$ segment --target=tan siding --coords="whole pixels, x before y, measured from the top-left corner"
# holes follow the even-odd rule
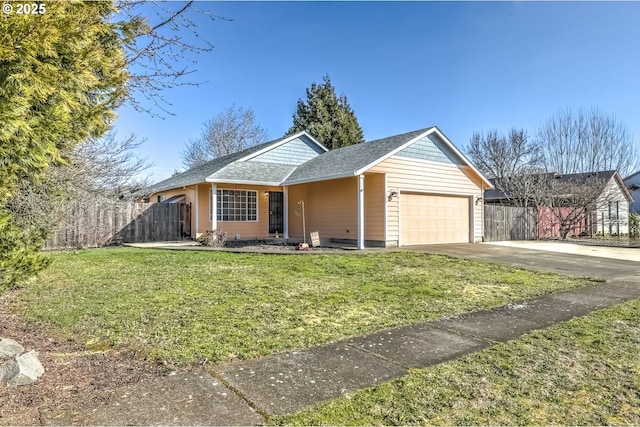
[[[299,210],[300,206],[298,202],[306,199],[307,195],[307,187],[304,183],[300,185],[294,185],[289,187],[288,194],[288,209],[289,231],[289,237],[297,239],[302,239],[303,235],[302,228],[302,217]]]
[[[234,239],[236,234],[240,234],[240,239],[261,239],[271,237],[268,232],[269,216],[268,196],[263,195],[265,191],[283,191],[282,187],[266,186],[258,186],[217,183],[217,189],[240,189],[257,191],[258,213],[258,221],[252,222],[243,222],[217,221],[217,228],[227,232],[229,239]],[[158,193],[152,195],[151,201],[157,200],[157,194],[165,194],[167,198],[177,195],[186,194],[186,202],[191,203],[192,209],[191,220],[192,218],[192,237],[195,239],[196,235],[212,229],[210,213],[211,191],[212,183],[202,183],[197,185],[198,199],[198,215],[196,215],[195,192],[196,185],[182,189],[173,189]],[[196,227],[196,217],[198,222],[197,230]]]
[[[258,221],[217,221],[217,227],[226,232],[230,240],[235,239],[237,233],[241,239],[262,239],[276,236],[269,234],[269,196],[265,195],[265,191],[283,191],[282,187],[268,186],[258,186],[246,185],[217,183],[217,190],[250,190],[257,191],[257,199]],[[210,230],[209,213],[209,193],[206,201],[207,211],[207,215],[206,219]],[[212,190],[209,183],[209,191]]]
[[[211,185],[210,183],[203,183],[198,185],[198,196],[197,217],[198,223],[196,231],[196,236],[208,230],[211,230],[211,223],[209,217],[209,204]],[[192,217],[196,220],[196,206],[193,205]]]
[[[299,201],[304,200],[307,240],[310,232],[318,231],[321,238],[350,239],[357,240],[357,177],[347,178],[289,186],[289,235],[293,238],[302,239],[302,215],[296,215],[296,210],[300,209]],[[384,174],[366,174],[364,182],[365,194],[365,240],[385,241],[384,217],[385,190],[384,185]]]
[[[307,215],[307,231],[319,231],[321,236],[343,239],[357,239],[357,177],[311,183],[307,191],[309,196],[305,202]]]
[[[365,174],[364,187],[365,191],[364,195],[365,209],[365,240],[385,241],[385,231],[384,212],[386,199],[384,178],[384,174]]]
[[[422,160],[392,157],[370,169],[369,172],[387,173],[387,191],[413,191],[436,194],[446,194],[472,196],[476,198],[481,197],[481,179],[468,166],[459,166]],[[388,231],[387,240],[399,240],[399,197],[394,197],[387,205],[387,223]],[[482,211],[475,203],[471,203],[471,208],[473,212],[473,241],[482,241]]]
[[[395,197],[387,203],[387,241],[397,241],[399,237],[398,235],[399,227],[399,198]]]

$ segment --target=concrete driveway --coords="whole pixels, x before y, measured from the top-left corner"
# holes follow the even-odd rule
[[[517,248],[531,249],[544,251],[557,252],[565,254],[581,255],[631,261],[640,262],[640,248],[618,247],[594,246],[580,244],[566,243],[555,241],[502,241],[500,242],[491,242],[487,244]]]
[[[615,280],[640,284],[640,249],[630,248],[609,248],[575,245],[552,242],[498,242],[500,243],[457,244],[430,245],[406,247],[401,249],[405,250],[419,252],[440,253],[452,256],[475,259],[517,266],[530,269],[552,272],[572,276],[590,277],[604,279],[608,281]]]

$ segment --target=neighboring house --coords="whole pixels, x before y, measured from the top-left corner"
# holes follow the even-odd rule
[[[592,194],[596,197],[589,196],[590,190],[583,192],[579,196],[595,207],[590,212],[569,224],[569,236],[604,234],[615,235],[628,233],[629,206],[634,201],[617,171],[604,171],[587,173],[562,175],[550,173],[537,176],[542,182],[549,182],[549,188],[566,193],[569,188],[577,193],[581,193],[581,186],[597,185]],[[538,238],[561,238],[561,231],[560,218],[566,219],[572,217],[571,212],[576,207],[563,207],[559,204],[555,206],[541,206],[537,212]],[[514,200],[503,192],[505,184],[499,180],[491,179],[494,188],[485,192],[484,201],[488,204],[514,205]],[[571,199],[572,194],[558,194],[554,197]],[[531,205],[536,204],[533,200]]]
[[[146,190],[149,199],[154,202],[183,196],[185,201],[192,204],[192,238],[210,229],[222,229],[232,239],[272,238],[276,235],[296,241],[303,241],[303,218],[306,226],[307,240],[309,232],[318,232],[324,242],[356,243],[359,249],[368,246],[390,247],[404,245],[452,242],[477,242],[482,240],[483,232],[481,199],[484,189],[491,187],[490,183],[444,135],[436,126],[403,134],[329,151],[306,132],[302,132],[255,146],[240,152],[216,159],[153,185]]]
[[[630,213],[635,213],[640,214],[640,170],[624,179],[624,182],[633,199],[633,201],[629,209]]]

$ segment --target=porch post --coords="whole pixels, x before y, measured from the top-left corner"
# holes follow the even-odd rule
[[[358,221],[357,228],[358,226],[357,241],[357,246],[359,250],[364,249],[364,175],[360,175],[358,178]]]
[[[195,199],[194,203],[195,211],[195,219],[194,236],[197,240],[198,236],[199,216],[199,189],[197,183],[195,186]]]
[[[217,229],[217,185],[216,183],[212,183],[211,188],[211,192],[210,199],[212,204],[211,207],[211,230],[213,230]]]
[[[283,189],[283,229],[284,227],[283,234],[283,238],[288,240],[289,236],[288,211],[288,186],[284,186]]]

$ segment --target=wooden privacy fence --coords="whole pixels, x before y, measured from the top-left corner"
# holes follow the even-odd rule
[[[537,228],[534,208],[509,206],[486,204],[484,207],[484,231],[485,241],[525,240],[537,239]]]
[[[54,236],[45,243],[45,249],[52,249],[98,247],[113,244],[179,240],[190,238],[190,205],[183,203],[153,203],[117,202],[101,200],[85,200],[72,203],[69,207],[64,222]]]

